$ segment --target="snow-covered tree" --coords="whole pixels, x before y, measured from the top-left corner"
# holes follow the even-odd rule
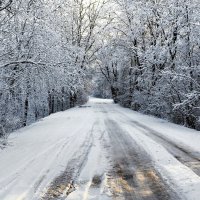
[[[200,77],[199,53],[200,55],[199,40],[200,28],[199,24],[200,16],[198,10],[199,8],[196,0],[187,1],[185,0],[167,0],[153,1],[136,0],[132,1],[126,0],[115,0],[116,7],[113,13],[115,16],[115,21],[112,28],[112,38],[104,47],[104,56],[99,55],[100,69],[110,85],[112,91],[113,85],[110,80],[114,81],[117,88],[117,92],[114,98],[118,102],[125,106],[130,107],[136,110],[168,119],[177,123],[180,123],[193,128],[199,128],[200,104],[200,89],[199,85]],[[115,70],[112,69],[112,60],[116,65]],[[114,70],[118,73],[114,73],[117,78],[112,78]],[[109,49],[113,49],[111,54]]]

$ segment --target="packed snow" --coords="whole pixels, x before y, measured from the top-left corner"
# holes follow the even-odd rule
[[[109,183],[109,178],[113,165],[112,166],[113,159],[108,149],[114,144],[107,134],[109,131],[105,122],[111,120],[119,126],[125,139],[127,133],[132,139],[146,154],[152,162],[155,168],[169,188],[176,192],[181,199],[195,200],[199,200],[200,194],[200,178],[198,172],[194,171],[183,162],[172,154],[163,144],[149,135],[152,133],[159,134],[164,142],[166,138],[167,144],[171,143],[186,152],[188,152],[188,156],[194,157],[198,160],[196,164],[200,169],[200,132],[170,123],[169,122],[145,115],[123,108],[118,105],[114,104],[112,100],[97,99],[91,97],[89,101],[86,105],[74,108],[67,111],[57,113],[43,119],[36,123],[12,133],[9,139],[7,147],[0,152],[0,200],[25,200],[50,199],[51,191],[55,190],[53,185],[56,180],[61,182],[60,186],[61,194],[56,194],[58,199],[82,200],[91,199],[100,199],[105,200],[113,198],[113,194],[112,187]],[[62,189],[63,184],[62,179],[66,181],[70,180],[72,190],[69,193],[69,188]],[[123,199],[123,195],[119,195],[118,199]],[[113,127],[113,134],[116,127]]]

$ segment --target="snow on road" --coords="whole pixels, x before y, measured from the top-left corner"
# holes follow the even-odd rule
[[[108,200],[112,199],[121,200],[137,199],[154,200],[182,199],[195,200],[199,200],[200,196],[200,132],[176,125],[166,121],[143,115],[125,108],[113,104],[111,100],[106,100],[91,98],[86,105],[52,115],[30,126],[17,131],[10,136],[9,141],[9,146],[0,152],[0,200],[47,200],[56,199],[79,200]]]

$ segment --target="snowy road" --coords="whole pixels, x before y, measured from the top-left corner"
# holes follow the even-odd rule
[[[109,100],[103,100],[91,98],[87,105],[52,115],[39,122],[18,131],[11,135],[8,147],[0,152],[0,200],[49,200],[53,199],[72,200],[110,200],[114,199],[119,200],[176,200],[180,199],[199,200],[200,196],[200,132],[166,122],[166,121],[146,116],[114,104]]]

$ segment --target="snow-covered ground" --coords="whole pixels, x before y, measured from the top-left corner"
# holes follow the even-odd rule
[[[0,152],[0,200],[18,200],[63,199],[77,200],[96,199],[104,200],[115,199],[119,200],[124,199],[158,199],[162,200],[177,199],[200,200],[200,132],[186,128],[152,117],[148,116],[126,109],[114,104],[112,100],[107,100],[91,98],[86,105],[52,115],[28,127],[19,130],[12,134],[9,139],[9,146]]]

